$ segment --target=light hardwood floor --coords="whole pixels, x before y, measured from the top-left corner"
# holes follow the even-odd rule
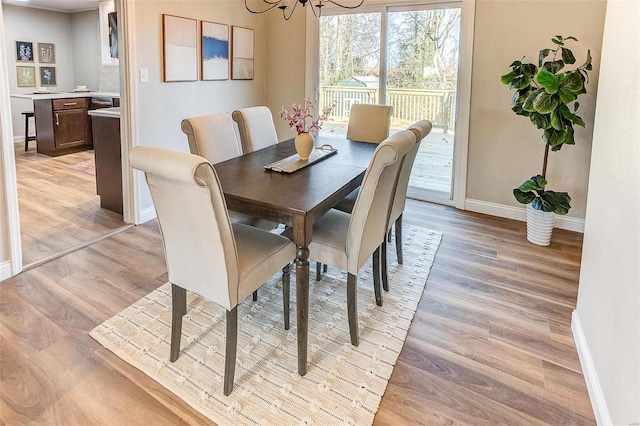
[[[96,193],[96,185],[95,176],[65,167],[67,165],[94,159],[93,151],[86,151],[55,157],[50,157],[36,152],[36,143],[31,141],[29,150],[25,152],[23,143],[15,145],[16,168],[23,257],[23,265],[27,266],[87,242],[91,241],[125,225],[122,216],[108,210],[100,208],[100,200]]]
[[[596,424],[570,330],[570,316],[576,300],[583,235],[555,229],[551,247],[541,248],[526,242],[524,223],[460,211],[436,205],[409,200],[404,222],[443,231],[443,238],[411,329],[376,417],[375,425],[452,424],[551,424]],[[72,425],[100,424],[119,425],[145,425],[210,424],[210,422],[164,388],[99,345],[87,334],[91,329],[164,283],[167,277],[158,224],[154,221],[125,231],[0,283],[0,423]],[[390,260],[395,262],[395,253],[390,249]]]

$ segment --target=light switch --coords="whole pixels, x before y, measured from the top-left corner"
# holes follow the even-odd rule
[[[140,83],[145,83],[149,82],[148,68],[140,68],[139,71],[139,77]]]

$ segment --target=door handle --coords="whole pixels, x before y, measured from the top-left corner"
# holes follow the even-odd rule
[[[77,105],[77,102],[72,102],[68,103],[64,103],[64,106],[73,106]]]
[[[59,115],[60,114],[56,113],[56,125],[59,125]]]

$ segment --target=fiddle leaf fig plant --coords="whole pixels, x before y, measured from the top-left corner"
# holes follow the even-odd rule
[[[524,204],[532,203],[533,208],[562,215],[568,213],[571,199],[566,192],[555,192],[544,189],[547,183],[546,174],[549,150],[558,151],[565,145],[575,145],[573,125],[585,126],[584,120],[576,114],[579,107],[578,96],[586,93],[586,84],[588,80],[588,71],[592,70],[591,50],[587,50],[586,58],[583,64],[572,69],[566,67],[576,63],[576,59],[572,51],[565,46],[567,41],[578,41],[574,36],[566,37],[557,35],[550,40],[556,47],[539,50],[538,65],[524,62],[524,58],[510,63],[511,71],[501,77],[501,82],[514,92],[511,107],[515,114],[527,117],[536,128],[542,130],[542,139],[545,145],[542,173],[531,178],[513,190],[516,200]]]

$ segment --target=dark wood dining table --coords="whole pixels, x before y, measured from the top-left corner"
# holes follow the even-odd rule
[[[309,285],[309,245],[313,238],[313,223],[361,184],[370,159],[376,147],[374,144],[327,137],[316,137],[316,146],[328,144],[337,149],[336,153],[290,174],[266,170],[264,166],[295,154],[294,139],[286,141],[214,165],[225,196],[228,209],[286,225],[293,229],[293,241],[296,245],[296,296],[297,320],[298,371],[301,376],[307,373],[307,352]]]

